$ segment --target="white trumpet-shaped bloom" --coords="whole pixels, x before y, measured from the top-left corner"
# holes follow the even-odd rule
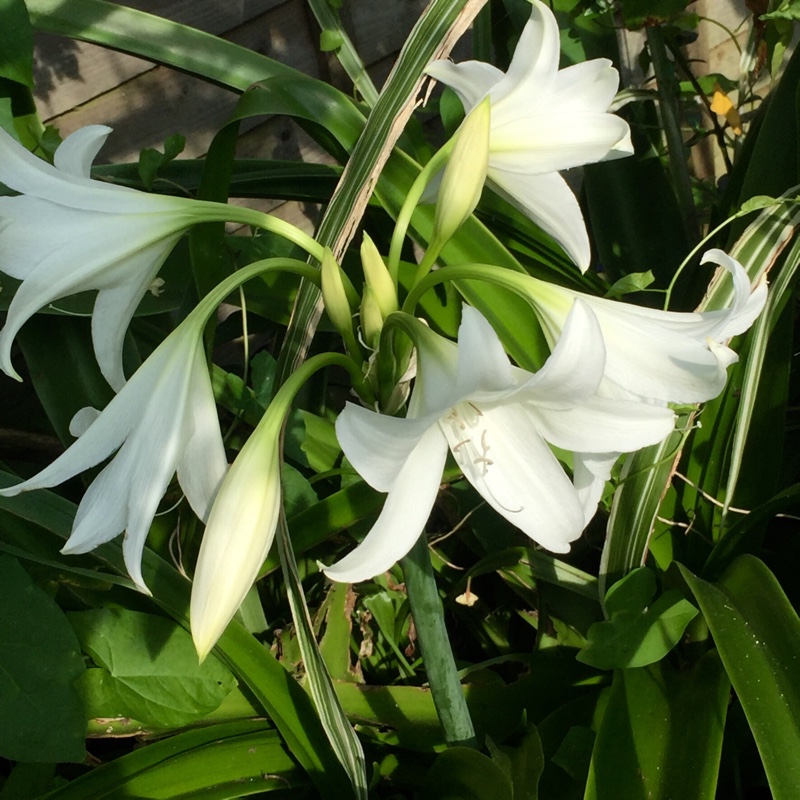
[[[560,338],[541,370],[534,374],[512,366],[494,330],[475,308],[465,307],[457,345],[421,327],[417,337],[418,372],[407,418],[388,417],[349,403],[335,424],[340,443],[351,464],[374,489],[389,493],[384,508],[365,540],[349,555],[324,571],[333,580],[356,582],[383,572],[408,552],[421,533],[437,496],[448,447],[464,474],[491,507],[541,545],[554,552],[566,553],[592,516],[615,453],[632,451],[664,439],[674,427],[674,415],[670,410],[631,401],[603,399],[594,394],[602,378],[605,358],[603,341],[596,318],[587,304],[576,301]],[[570,480],[548,444],[574,453],[574,481]]]
[[[455,64],[445,61],[434,61],[425,72],[454,89],[469,113],[488,95],[491,105],[491,120],[487,184],[520,209],[558,242],[583,271],[589,266],[591,256],[589,241],[580,207],[574,195],[557,171],[603,160],[630,155],[633,151],[627,122],[607,111],[620,84],[618,73],[607,59],[594,59],[559,70],[560,40],[556,20],[549,8],[538,0],[533,0],[531,16],[524,28],[509,68],[505,74],[494,66],[476,60]]]
[[[211,384],[202,344],[202,327],[188,319],[159,346],[104,409],[66,451],[39,474],[17,485],[0,491],[3,496],[55,486],[115,454],[89,487],[79,505],[71,535],[62,551],[66,554],[85,553],[125,532],[123,554],[130,577],[140,590],[147,593],[141,570],[141,559],[146,537],[160,501],[174,473],[195,513],[204,520],[227,465]],[[91,415],[79,413],[74,421],[73,431]]]
[[[712,262],[721,266],[733,277],[734,299],[728,308],[699,312],[669,312],[591,296],[524,276],[518,285],[528,287],[527,293],[535,307],[550,341],[556,341],[565,327],[570,309],[577,298],[590,307],[597,318],[606,346],[605,373],[600,389],[604,395],[642,399],[652,402],[696,403],[706,401],[717,396],[723,389],[727,378],[726,369],[739,358],[725,343],[733,336],[745,332],[761,312],[767,299],[767,281],[763,277],[752,287],[748,276],[741,264],[720,250],[712,249],[703,254],[702,263]]]
[[[10,305],[5,327],[0,334],[0,369],[18,379],[10,360],[12,341],[23,324],[38,310],[66,296],[88,290],[98,290],[92,317],[92,335],[96,356],[103,374],[116,391],[126,382],[122,367],[122,345],[126,329],[139,303],[170,251],[184,232],[197,222],[227,219],[226,205],[151,194],[89,178],[91,164],[111,130],[104,126],[88,126],[68,136],[56,152],[53,166],[31,154],[7,133],[0,128],[0,182],[21,194],[0,198],[0,270],[22,282]]]

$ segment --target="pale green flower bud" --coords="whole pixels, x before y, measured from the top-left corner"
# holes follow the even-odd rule
[[[348,301],[341,270],[330,250],[326,247],[321,264],[321,280],[322,294],[326,311],[333,325],[340,334],[347,339],[353,332],[351,307]]]
[[[374,243],[368,235],[364,232],[360,251],[363,270],[367,286],[370,290],[379,308],[383,318],[398,310],[399,306],[395,285],[383,259]]]
[[[488,96],[469,113],[455,135],[453,148],[444,171],[438,196],[431,247],[442,247],[474,211],[480,198],[487,174],[489,161],[490,103]]]
[[[368,284],[364,289],[360,310],[361,326],[365,343],[373,350],[377,349],[380,335],[384,320],[384,316],[380,307],[376,294]]]

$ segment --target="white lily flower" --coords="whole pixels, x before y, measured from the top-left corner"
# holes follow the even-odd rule
[[[628,123],[607,111],[620,84],[618,73],[607,59],[595,59],[559,70],[560,41],[556,20],[549,8],[538,0],[532,0],[532,14],[524,28],[507,73],[483,62],[471,61],[455,64],[445,61],[435,61],[426,68],[427,74],[451,87],[458,95],[468,113],[488,95],[491,105],[491,121],[487,183],[557,240],[583,272],[590,264],[590,245],[579,203],[558,171],[590,163],[630,155],[633,151]]]
[[[98,290],[92,317],[92,334],[95,352],[103,375],[117,392],[125,382],[122,366],[122,347],[125,331],[138,305],[170,251],[187,229],[198,222],[229,219],[231,210],[226,205],[147,193],[89,178],[91,164],[111,130],[104,126],[87,126],[68,136],[55,153],[55,167],[33,155],[0,128],[0,181],[21,195],[0,198],[0,270],[22,281],[10,305],[5,327],[0,334],[0,369],[19,380],[9,358],[13,339],[24,323],[41,308],[68,295],[88,290]]]
[[[213,394],[202,343],[202,323],[195,319],[188,319],[159,346],[96,418],[85,409],[77,414],[73,430],[85,429],[78,439],[50,465],[30,479],[0,492],[4,496],[55,486],[117,453],[90,485],[79,505],[71,535],[61,552],[68,554],[86,553],[125,531],[123,550],[126,567],[137,588],[149,594],[141,573],[141,559],[146,537],[160,501],[174,473],[197,517],[205,519],[217,488],[227,468],[227,464]]]
[[[729,308],[699,312],[673,312],[647,308],[613,300],[594,297],[525,276],[518,283],[520,287],[525,287],[550,341],[555,343],[566,324],[570,309],[577,298],[592,309],[597,318],[606,346],[605,375],[599,391],[606,396],[637,399],[660,403],[693,403],[706,401],[717,396],[725,386],[728,366],[738,360],[737,354],[724,344],[733,336],[745,332],[761,312],[767,299],[767,283],[763,276],[752,289],[749,278],[741,264],[720,250],[712,249],[705,253],[700,262],[718,264],[731,274],[734,286],[734,300]]]
[[[336,429],[342,449],[355,468],[375,490],[389,492],[382,513],[361,545],[339,562],[323,571],[336,581],[357,582],[383,572],[409,551],[424,527],[437,496],[448,447],[468,480],[496,511],[545,548],[558,553],[566,552],[593,515],[615,453],[632,451],[664,439],[674,427],[673,411],[632,401],[604,399],[594,395],[603,375],[605,353],[598,323],[589,306],[578,299],[570,313],[562,335],[542,369],[534,374],[512,367],[492,326],[475,309],[465,306],[457,346],[421,326],[417,338],[419,371],[406,418],[388,417],[349,403],[337,420]],[[575,452],[575,483],[568,478],[548,444]]]

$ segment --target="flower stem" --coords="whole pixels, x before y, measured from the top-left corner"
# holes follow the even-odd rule
[[[395,284],[397,286],[401,250],[411,219],[428,184],[433,177],[443,166],[449,156],[453,146],[453,138],[451,138],[430,160],[418,175],[408,193],[397,218],[391,242],[387,266]]]
[[[426,536],[424,531],[410,552],[401,561],[410,606],[435,707],[449,745],[477,746],[475,732],[461,687],[445,624],[442,604],[438,592],[428,549]]]
[[[301,248],[318,261],[322,260],[323,247],[312,237],[294,225],[271,215],[247,207],[228,205],[225,217],[227,221],[240,223],[253,226],[279,235]]]

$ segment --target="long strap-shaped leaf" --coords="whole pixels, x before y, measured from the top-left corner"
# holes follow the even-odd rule
[[[324,246],[330,247],[336,258],[340,260],[356,229],[379,177],[380,172],[416,105],[416,96],[423,79],[423,69],[433,59],[445,57],[486,0],[433,0],[410,34],[353,150],[317,233],[317,240]],[[280,357],[277,378],[280,383],[304,357],[322,311],[320,291],[310,284],[304,284],[298,293],[293,316]]]
[[[280,76],[298,76],[302,73],[275,60],[213,35],[145,12],[101,0],[27,0],[27,7],[35,29],[93,43],[131,54],[196,75],[236,91],[243,91],[254,82]]]

